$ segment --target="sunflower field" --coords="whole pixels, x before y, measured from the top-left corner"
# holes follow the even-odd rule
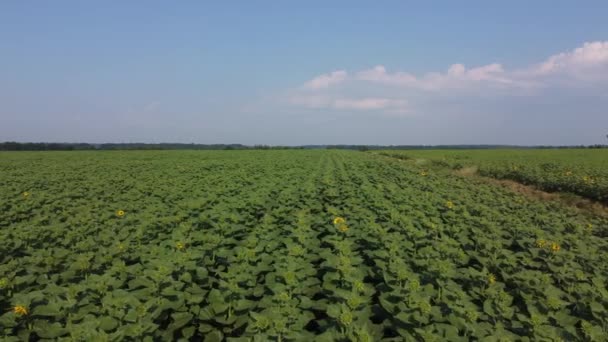
[[[429,162],[432,166],[458,169],[474,167],[480,175],[500,179],[509,179],[550,192],[568,192],[603,203],[608,205],[608,149],[545,149],[493,150],[451,150],[381,151],[380,154],[403,159],[410,159],[420,163]]]
[[[201,151],[9,152],[0,154],[0,340],[5,341],[415,341],[605,341],[608,334],[608,220],[552,202],[542,202],[469,178],[374,154],[351,151],[323,150],[276,151]]]

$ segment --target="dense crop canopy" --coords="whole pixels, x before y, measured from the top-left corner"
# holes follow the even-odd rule
[[[608,149],[578,149],[536,150],[441,150],[419,151],[382,151],[381,154],[404,159],[409,159],[423,164],[427,162],[433,165],[448,167],[454,169],[473,168],[481,175],[501,179],[510,179],[528,185],[532,185],[546,191],[570,192],[590,199],[602,202],[608,205]]]
[[[602,340],[608,333],[608,260],[607,221],[599,217],[585,216],[560,205],[540,202],[470,179],[442,174],[392,158],[350,151],[230,151],[224,152],[132,152],[0,153],[0,336],[7,341],[54,339],[95,341],[203,339],[207,341],[274,341],[475,340]]]

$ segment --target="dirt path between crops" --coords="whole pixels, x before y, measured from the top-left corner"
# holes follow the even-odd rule
[[[502,187],[513,192],[515,192],[537,200],[559,202],[560,204],[575,208],[582,212],[608,218],[608,206],[596,201],[591,200],[574,194],[555,192],[548,192],[538,189],[533,186],[523,184],[512,180],[500,179],[479,175],[477,166],[473,166],[451,171],[455,175],[472,178],[493,185]],[[375,154],[387,158],[397,159],[407,163],[419,163],[422,159],[403,159],[380,154]]]
[[[574,207],[582,211],[601,216],[608,217],[608,206],[601,203],[572,194],[556,192],[548,192],[538,189],[533,186],[523,184],[512,180],[502,179],[498,179],[479,175],[477,172],[477,167],[467,167],[458,170],[454,170],[453,173],[460,176],[472,177],[490,184],[500,186],[509,190],[538,200],[559,202],[568,206]]]

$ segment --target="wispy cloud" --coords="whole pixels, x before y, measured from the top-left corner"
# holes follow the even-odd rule
[[[352,79],[354,81],[361,81],[381,84],[393,86],[408,87],[424,90],[439,90],[445,88],[454,88],[475,82],[484,82],[495,83],[499,85],[507,85],[516,84],[517,82],[509,78],[505,72],[501,64],[495,63],[487,65],[473,68],[467,70],[463,64],[454,64],[449,67],[446,73],[434,72],[429,73],[421,77],[417,77],[412,74],[404,72],[399,72],[389,73],[384,66],[380,65],[374,67],[374,68],[357,72]]]
[[[304,88],[313,90],[324,89],[342,82],[347,79],[347,72],[343,70],[339,70],[326,74],[320,75],[314,78],[307,82],[303,86]]]
[[[302,106],[313,109],[325,108],[329,108],[337,110],[353,110],[357,111],[380,110],[386,110],[395,113],[405,113],[407,110],[407,101],[389,98],[371,97],[358,98],[336,97],[321,95],[309,94],[311,95],[297,95],[290,98],[289,102],[292,104]]]
[[[595,85],[599,81],[608,82],[608,41],[588,42],[573,50],[553,55],[542,61],[520,68],[508,69],[498,62],[467,68],[464,64],[456,63],[449,66],[446,71],[429,72],[420,76],[404,71],[389,71],[382,64],[369,69],[350,72],[338,70],[317,76],[306,82],[297,90],[291,93],[290,104],[312,108],[325,108],[339,110],[378,111],[405,111],[412,97],[437,94],[452,94],[456,91],[474,90],[467,94],[474,96],[482,96],[491,91],[501,91],[505,94],[526,92],[533,93],[546,88],[557,87],[575,87],[579,88],[589,85]]]

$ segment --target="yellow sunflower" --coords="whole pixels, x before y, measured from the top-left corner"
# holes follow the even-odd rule
[[[28,313],[28,311],[26,307],[21,305],[17,305],[13,308],[13,312],[17,315],[21,316],[29,314]]]
[[[125,215],[125,211],[123,210],[117,210],[116,212],[116,216],[121,217],[123,217]]]
[[[339,224],[343,224],[345,223],[345,219],[341,217],[335,217],[333,220],[333,224],[337,225]]]

